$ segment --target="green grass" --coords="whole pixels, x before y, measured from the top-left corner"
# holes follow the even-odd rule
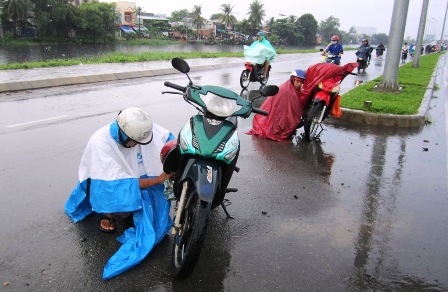
[[[439,59],[440,53],[425,55],[420,58],[420,64],[419,68],[412,68],[412,61],[404,65],[399,68],[398,76],[397,80],[399,85],[403,89],[398,93],[385,93],[372,90],[382,80],[383,76],[377,78],[364,84],[362,84],[346,93],[341,97],[341,107],[349,109],[360,110],[373,113],[384,114],[409,115],[417,113],[432,75]],[[364,101],[372,101],[372,106],[369,108],[364,107]]]

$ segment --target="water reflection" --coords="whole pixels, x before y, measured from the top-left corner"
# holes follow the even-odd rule
[[[411,276],[400,271],[400,267],[391,253],[391,240],[397,211],[397,197],[399,192],[406,153],[406,138],[400,138],[400,150],[396,162],[395,170],[390,183],[386,183],[387,179],[384,175],[387,162],[387,151],[388,137],[379,135],[375,138],[370,162],[371,166],[368,175],[358,233],[355,243],[354,271],[349,283],[350,291],[392,290],[407,291],[411,290],[416,291],[424,290],[442,291],[445,290],[415,276]]]

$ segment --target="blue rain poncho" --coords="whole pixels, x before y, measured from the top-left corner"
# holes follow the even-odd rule
[[[160,150],[166,142],[175,138],[170,132],[157,124],[153,124],[153,141],[147,145],[140,145],[130,148],[121,147],[118,136],[119,130],[117,121],[98,130],[90,139],[82,157],[79,169],[79,182],[71,194],[65,205],[65,211],[74,222],[78,222],[93,212],[102,213],[133,212],[134,227],[129,228],[117,239],[122,245],[118,251],[108,260],[103,272],[103,280],[111,278],[125,271],[141,262],[158,242],[168,233],[172,225],[172,221],[170,217],[170,202],[166,200],[163,191],[165,187],[161,184],[140,190],[138,178],[156,177],[163,172],[162,165],[160,161]],[[86,194],[88,182],[90,180],[90,192],[88,197]]]
[[[244,54],[246,61],[252,64],[263,64],[266,60],[271,63],[275,58],[276,54],[275,50],[268,40],[264,39],[266,38],[262,36],[261,41],[256,40],[251,46],[244,45]]]

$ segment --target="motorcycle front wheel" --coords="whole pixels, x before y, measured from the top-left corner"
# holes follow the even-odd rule
[[[177,279],[185,279],[192,273],[200,255],[202,246],[204,241],[208,224],[211,207],[211,203],[203,202],[199,197],[197,191],[193,185],[190,190],[184,208],[180,222],[182,226],[180,229],[176,230],[172,252],[172,260],[173,276]]]
[[[320,122],[319,120],[323,113],[324,107],[324,103],[322,102],[318,102],[320,103],[316,103],[312,104],[311,108],[305,122],[304,129],[304,133],[305,139],[309,141],[313,140],[319,136],[320,132],[316,132],[319,130]]]
[[[250,83],[250,71],[248,70],[243,70],[240,77],[240,84],[243,89],[247,89]]]

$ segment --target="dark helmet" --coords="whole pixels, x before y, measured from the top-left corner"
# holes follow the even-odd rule
[[[259,36],[264,37],[265,35],[263,31],[259,31],[257,34],[257,36]]]
[[[362,42],[367,42],[365,43],[369,44],[369,41],[367,39],[363,39]]]
[[[306,80],[306,75],[305,71],[304,71],[300,69],[295,69],[297,70],[292,71],[290,76],[292,77],[296,77],[301,79]]]
[[[168,141],[162,148],[160,154],[160,159],[162,163],[163,167],[163,171],[166,173],[175,173],[177,170],[179,162],[180,156],[180,152],[178,148],[177,150],[177,139],[175,139]]]

